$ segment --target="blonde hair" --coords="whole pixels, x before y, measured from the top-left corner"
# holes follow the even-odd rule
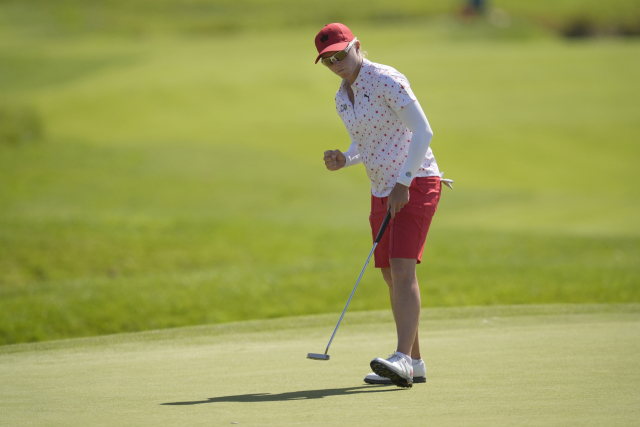
[[[361,57],[361,58],[365,58],[368,56],[368,52],[363,50],[362,51],[362,47],[360,42],[359,40],[357,41],[358,45],[358,52]]]

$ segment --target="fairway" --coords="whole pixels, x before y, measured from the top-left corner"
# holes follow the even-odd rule
[[[350,288],[372,244],[368,228],[369,182],[360,166],[329,174],[321,161],[323,150],[348,147],[348,137],[333,107],[337,79],[312,63],[315,27],[220,37],[155,37],[135,39],[102,35],[0,42],[0,86],[10,99],[38,107],[49,139],[38,144],[0,147],[0,181],[12,184],[0,187],[0,345],[213,323],[335,312],[345,306],[344,288]],[[357,29],[373,61],[393,64],[406,74],[423,103],[434,130],[433,150],[445,177],[456,179],[455,190],[445,189],[427,241],[424,262],[418,271],[425,306],[572,303],[619,303],[640,301],[640,211],[638,155],[639,42],[605,39],[576,45],[556,40],[511,41],[431,39],[431,26],[378,27],[364,24]],[[388,307],[388,292],[378,272],[369,269],[352,310],[374,310]],[[269,46],[290,44],[297,54],[288,58],[292,71],[266,65],[256,74],[253,64],[270,64],[273,56]]]
[[[640,415],[640,305],[545,305],[424,309],[420,326],[429,380],[406,391],[389,386],[368,386],[362,381],[372,357],[385,356],[393,350],[395,332],[389,311],[348,313],[332,345],[330,362],[318,362],[305,359],[306,352],[322,352],[337,318],[336,314],[186,328],[0,347],[0,411],[3,425],[68,426],[156,425],[221,426],[236,422],[241,426],[289,426],[300,425],[385,426],[402,421],[407,425],[463,426],[569,426],[637,426]]]

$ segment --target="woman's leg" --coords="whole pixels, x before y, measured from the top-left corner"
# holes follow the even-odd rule
[[[412,357],[412,359],[420,359],[421,355],[419,346],[418,329],[421,302],[417,279],[415,272],[416,263],[416,259],[403,259],[397,258],[390,260],[391,264],[391,268],[382,268],[381,270],[383,277],[389,288],[390,297],[392,309],[397,328],[398,338],[398,345],[397,350]],[[394,286],[397,282],[398,286]]]

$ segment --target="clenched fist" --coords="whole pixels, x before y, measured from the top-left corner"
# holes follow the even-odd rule
[[[346,163],[346,158],[344,154],[339,150],[329,150],[324,152],[324,160],[326,168],[331,171],[335,171],[345,167]]]

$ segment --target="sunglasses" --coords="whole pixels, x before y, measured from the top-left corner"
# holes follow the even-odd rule
[[[336,60],[341,61],[345,59],[348,54],[348,53],[351,48],[355,43],[357,41],[357,37],[356,36],[349,44],[346,48],[346,49],[335,53],[333,56],[326,58],[321,59],[322,64],[328,67],[332,65],[335,59]]]

